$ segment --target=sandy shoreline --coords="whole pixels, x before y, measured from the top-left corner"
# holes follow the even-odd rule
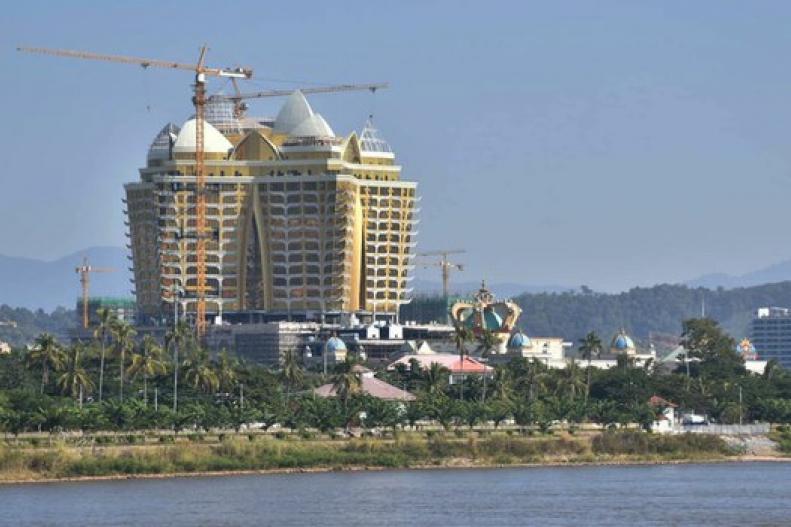
[[[615,466],[677,465],[686,464],[716,464],[758,462],[768,462],[791,463],[791,457],[746,455],[718,459],[700,460],[685,459],[675,460],[611,460],[589,461],[551,461],[534,463],[494,464],[482,464],[461,460],[457,462],[435,465],[418,465],[400,468],[368,466],[321,467],[218,471],[179,472],[160,474],[121,474],[117,475],[9,480],[0,480],[0,486],[28,484],[48,484],[70,482],[165,479],[200,477],[217,477],[259,475],[300,474],[338,472],[422,470],[450,470],[512,468],[545,468]]]

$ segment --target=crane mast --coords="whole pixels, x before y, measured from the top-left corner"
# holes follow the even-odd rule
[[[188,64],[170,61],[126,56],[101,54],[92,52],[36,47],[17,47],[18,51],[22,52],[62,57],[139,65],[144,68],[153,67],[191,71],[195,73],[194,92],[192,100],[195,110],[196,137],[194,179],[194,193],[196,217],[195,251],[196,255],[196,286],[181,285],[195,296],[195,327],[197,335],[201,337],[205,335],[208,324],[206,317],[206,297],[208,290],[206,261],[207,243],[211,237],[207,222],[207,189],[205,165],[205,142],[204,131],[207,99],[206,82],[207,76],[230,78],[236,91],[235,95],[213,95],[233,101],[235,114],[240,117],[244,110],[243,99],[283,96],[290,95],[294,90],[273,90],[245,93],[239,91],[236,79],[250,79],[254,72],[249,68],[231,68],[227,69],[207,67],[204,63],[207,47],[202,45],[197,64]],[[368,90],[372,92],[388,87],[388,83],[369,83],[367,84],[347,84],[301,88],[302,93],[310,94]],[[450,267],[462,268],[447,261],[448,251],[443,260],[443,286],[447,296]],[[86,291],[88,282],[88,273],[83,275]],[[84,314],[84,322],[87,328],[87,314]],[[173,300],[177,302],[175,294]]]
[[[450,276],[451,270],[463,271],[463,264],[451,262],[448,257],[449,255],[466,253],[462,248],[455,250],[441,250],[419,253],[418,256],[423,257],[439,257],[438,261],[422,265],[424,268],[431,267],[440,267],[442,279],[443,295],[446,299],[449,295],[450,281]]]
[[[135,64],[144,68],[155,67],[194,71],[195,75],[193,102],[196,113],[195,183],[196,229],[195,243],[196,247],[196,287],[194,288],[196,300],[196,314],[195,327],[198,337],[204,336],[207,328],[206,313],[206,293],[208,288],[206,277],[206,243],[208,235],[206,216],[206,193],[204,132],[206,93],[206,76],[234,78],[252,78],[253,70],[248,68],[237,68],[227,69],[206,67],[204,63],[207,47],[202,45],[197,65],[193,65],[155,59],[150,59],[126,56],[101,54],[90,52],[47,48],[17,47],[18,51],[23,52],[81,59],[105,61],[118,63]]]
[[[76,267],[75,272],[80,275],[80,280],[82,296],[82,324],[84,329],[89,328],[89,308],[88,310],[89,298],[90,274],[97,272],[113,272],[116,270],[112,268],[102,268],[89,265],[87,257],[83,257],[82,265]]]

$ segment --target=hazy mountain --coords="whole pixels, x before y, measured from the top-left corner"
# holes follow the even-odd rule
[[[556,285],[531,285],[512,282],[494,282],[486,284],[487,288],[500,298],[507,298],[514,297],[523,293],[546,293],[570,291],[574,288]],[[411,282],[415,295],[432,295],[439,294],[443,288],[441,282],[420,279],[416,279]],[[481,286],[481,282],[459,282],[451,284],[451,294],[456,295],[465,295],[477,291]]]
[[[691,287],[722,288],[748,287],[770,283],[774,283],[791,280],[791,259],[748,273],[741,275],[731,275],[723,273],[715,273],[703,275],[685,283]]]
[[[86,255],[91,266],[114,268],[115,272],[105,273],[92,273],[90,281],[90,296],[130,296],[132,287],[130,282],[131,274],[128,270],[130,266],[125,249],[117,247],[92,247],[63,257],[53,261],[49,261],[0,255],[0,305],[5,304],[15,307],[40,308],[49,311],[59,306],[74,308],[76,300],[81,294],[79,275],[74,271]]]

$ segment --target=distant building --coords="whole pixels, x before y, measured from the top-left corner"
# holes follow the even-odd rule
[[[672,433],[677,423],[675,412],[677,405],[659,396],[655,395],[649,399],[648,403],[655,411],[656,416],[651,426],[652,431],[660,433]]]
[[[525,358],[535,360],[542,363],[551,368],[565,368],[566,364],[565,349],[571,346],[572,344],[559,337],[530,337],[525,333],[521,331],[517,331],[512,335],[507,344],[507,355],[500,357],[495,357],[501,362],[506,362],[515,357]]]
[[[455,384],[469,376],[485,376],[491,378],[494,373],[494,369],[471,357],[465,356],[463,362],[457,355],[442,353],[424,353],[406,355],[391,364],[386,368],[389,370],[395,370],[398,365],[403,365],[409,370],[415,360],[422,370],[426,370],[430,368],[432,364],[438,364],[445,368],[449,371],[449,384]]]
[[[609,351],[594,358],[590,361],[591,366],[602,369],[608,369],[617,366],[619,357],[625,357],[633,366],[641,367],[650,361],[656,361],[656,351],[651,347],[646,351],[639,350],[630,335],[622,327],[612,338]],[[586,365],[588,361],[584,361]]]
[[[360,390],[363,394],[379,399],[393,401],[400,401],[404,402],[413,401],[417,398],[411,393],[389,384],[375,377],[373,371],[364,367],[359,365],[354,365],[352,371],[358,375],[361,381]],[[314,389],[314,393],[320,397],[328,398],[337,396],[337,392],[333,383],[329,383]]]
[[[88,301],[88,309],[89,327],[96,327],[99,323],[98,309],[105,309],[118,319],[134,324],[136,319],[136,303],[134,298],[114,297],[90,297]],[[76,304],[76,311],[78,318],[78,325],[82,324],[83,301],[81,297]]]
[[[305,322],[271,322],[267,323],[237,324],[219,327],[215,326],[208,336],[207,342],[210,348],[216,350],[225,349],[235,352],[239,357],[251,362],[276,367],[282,364],[285,353],[292,350],[302,353],[306,346],[310,346],[315,340],[321,326],[317,323]]]
[[[0,354],[7,354],[11,353],[12,349],[10,345],[7,342],[0,340]]]
[[[212,232],[206,241],[206,314],[215,323],[236,312],[260,311],[290,319],[296,315],[324,322],[323,314],[356,313],[370,317],[395,318],[401,305],[409,301],[419,201],[416,182],[404,180],[394,153],[369,120],[358,134],[336,135],[327,122],[314,111],[301,92],[295,90],[285,101],[275,119],[236,118],[231,100],[209,97],[203,131],[208,229]],[[136,297],[141,319],[156,324],[174,315],[173,302],[178,302],[179,313],[196,314],[197,256],[195,162],[198,132],[196,119],[189,119],[180,127],[168,123],[153,140],[139,180],[126,185],[126,202]]]
[[[753,315],[750,340],[759,359],[767,361],[775,359],[785,368],[791,368],[791,310],[787,308],[771,307],[763,307],[756,310]]]

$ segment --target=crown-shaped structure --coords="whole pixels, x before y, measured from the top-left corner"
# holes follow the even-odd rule
[[[461,300],[454,303],[450,309],[451,320],[455,326],[468,328],[476,337],[488,330],[496,335],[501,344],[496,352],[505,352],[505,345],[508,340],[517,320],[521,313],[521,308],[514,302],[507,300],[499,300],[486,287],[485,282],[482,282],[481,288],[474,294],[471,300]]]

